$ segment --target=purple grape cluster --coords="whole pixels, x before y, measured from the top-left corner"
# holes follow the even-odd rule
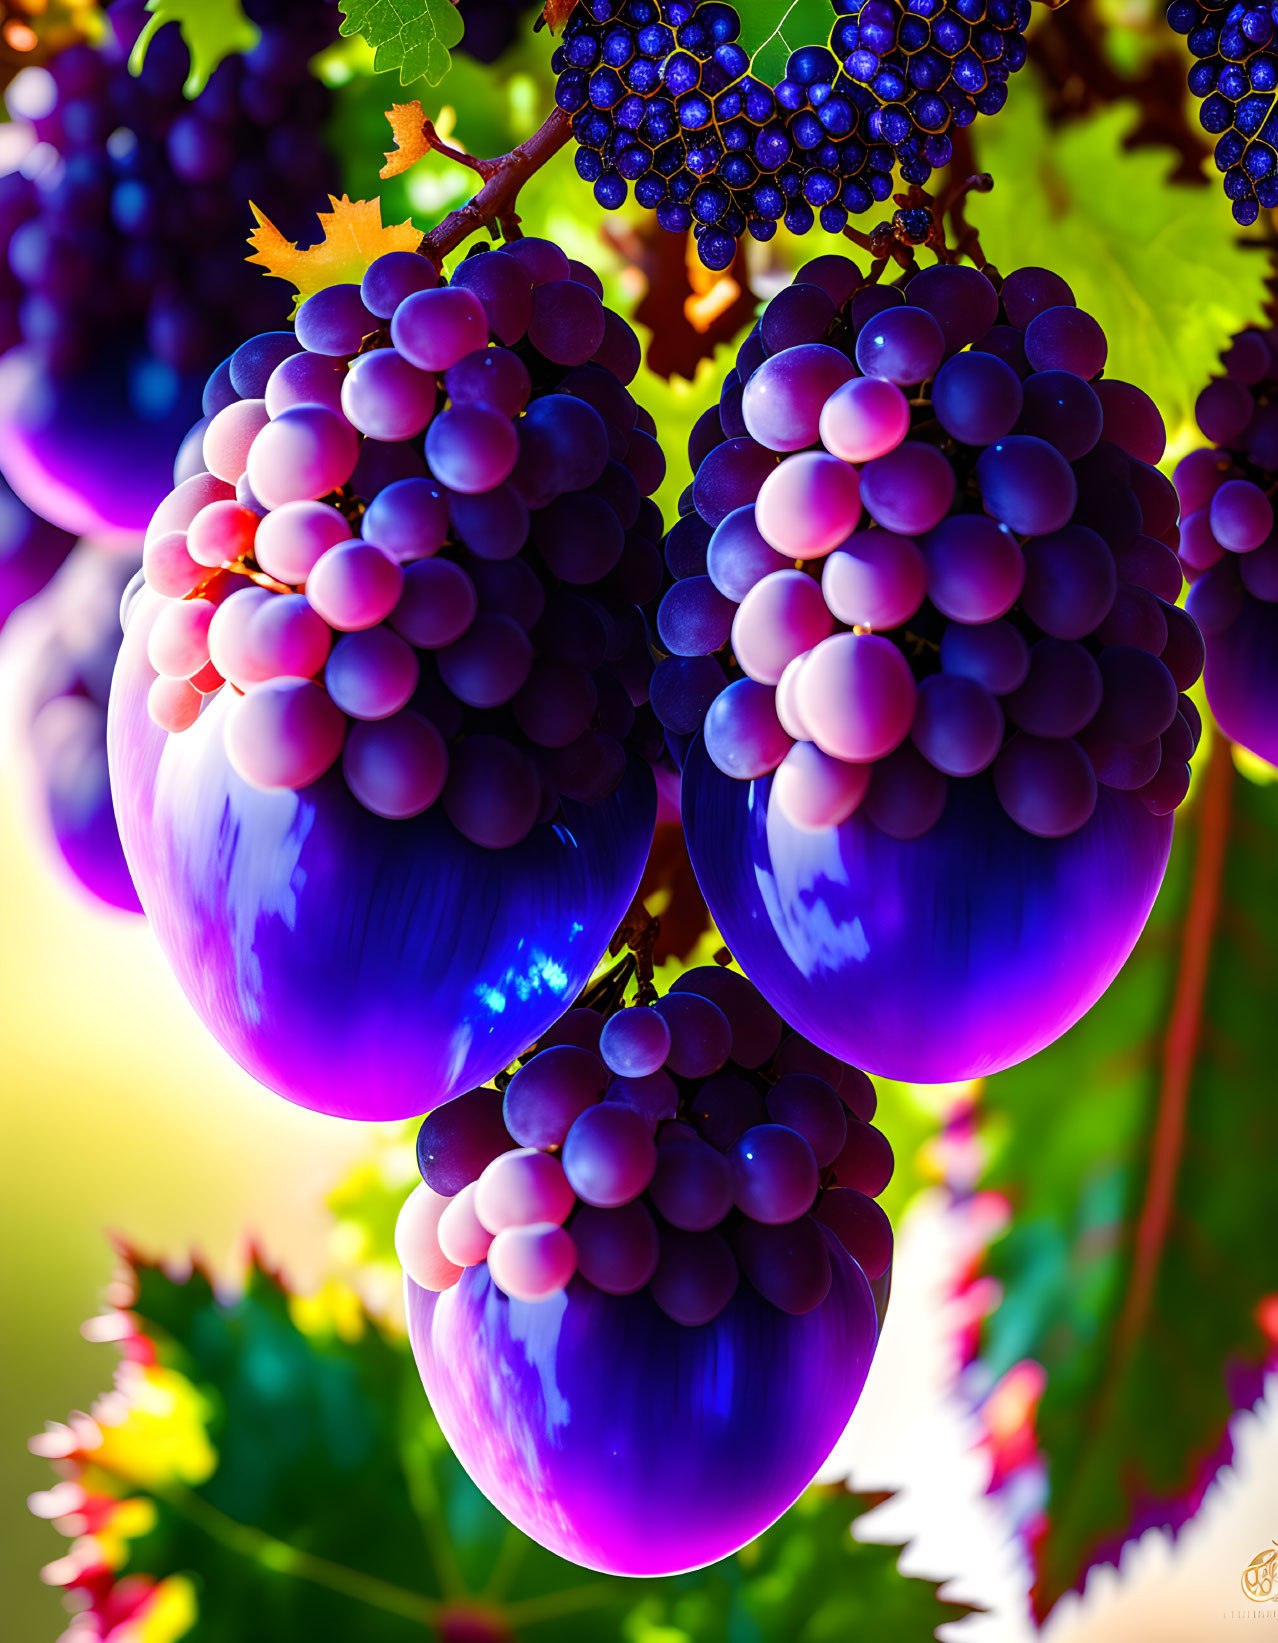
[[[34,514],[0,476],[0,628],[17,608],[37,593],[49,582],[75,545],[75,537]]]
[[[1206,689],[1213,711],[1225,732],[1273,763],[1278,757],[1278,534],[1274,529],[1274,499],[1278,484],[1278,329],[1248,329],[1236,336],[1222,358],[1223,373],[1204,388],[1195,404],[1198,426],[1213,447],[1194,450],[1181,461],[1173,475],[1181,506],[1180,562],[1191,585],[1186,604],[1207,640]]]
[[[1029,833],[1058,838],[1082,828],[1096,807],[1097,783],[1139,793],[1154,814],[1167,814],[1185,797],[1200,722],[1185,692],[1200,675],[1204,647],[1195,622],[1178,607],[1177,494],[1153,465],[1164,452],[1163,424],[1151,400],[1133,385],[1104,377],[1106,338],[1057,274],[1030,267],[995,283],[972,267],[936,264],[889,287],[865,283],[850,260],[823,256],[774,299],[741,348],[718,407],[701,418],[689,443],[695,477],[665,546],[670,577],[656,622],[662,651],[650,693],[677,760],[697,730],[723,773],[748,781],[774,774],[769,796],[798,827],[836,826],[858,809],[891,837],[918,838],[941,818],[950,780],[990,780],[1005,811]]]
[[[806,47],[790,55],[785,76],[774,89],[752,75],[735,6],[711,0],[579,0],[553,58],[558,106],[573,117],[578,171],[607,210],[620,206],[633,184],[636,199],[672,231],[692,230],[702,261],[713,270],[728,267],[743,233],[768,241],[782,222],[789,232],[803,235],[819,220],[823,230],[838,234],[851,216],[889,198],[895,168],[905,183],[922,184],[951,157],[950,131],[1003,107],[1008,75],[1023,65],[1030,0],[839,0],[828,44]]]
[[[729,1303],[743,1274],[767,1302],[797,1316],[819,1306],[832,1284],[827,1228],[874,1282],[890,1265],[893,1234],[876,1199],[890,1181],[894,1159],[887,1139],[872,1125],[877,1100],[870,1079],[790,1031],[748,980],[733,971],[708,966],[691,970],[651,1006],[634,1005],[606,1014],[579,1006],[566,1014],[523,1062],[504,1090],[479,1088],[434,1111],[423,1123],[417,1145],[423,1184],[409,1197],[396,1234],[406,1273],[426,1289],[448,1289],[467,1267],[486,1261],[495,1286],[514,1299],[531,1301],[557,1294],[575,1277],[612,1296],[648,1292],[667,1317],[688,1327],[708,1323]]]
[[[598,803],[619,786],[630,747],[656,758],[663,736],[646,703],[652,662],[640,607],[660,588],[662,518],[651,498],[665,471],[653,424],[627,391],[641,358],[635,333],[602,303],[598,279],[546,240],[524,239],[466,258],[446,285],[432,260],[408,251],[375,260],[361,283],[324,288],[299,307],[295,330],[266,333],[242,345],[208,380],[200,471],[186,477],[159,508],[146,535],[146,582],[166,600],[149,634],[152,719],[172,733],[191,727],[209,696],[227,684],[240,696],[226,722],[227,757],[244,780],[264,789],[303,788],[340,760],[349,789],[375,815],[406,819],[440,802],[456,828],[479,846],[504,849],[556,814],[561,797]]]
[[[192,63],[178,25],[170,22],[151,39],[140,75],[129,73],[128,56],[148,18],[144,0],[116,0],[108,9],[101,46],[72,45],[43,67],[21,72],[6,94],[12,117],[25,121],[34,145],[25,166],[0,179],[0,225],[9,254],[0,275],[0,349],[27,342],[59,373],[86,367],[107,346],[145,344],[128,367],[130,397],[155,417],[175,395],[174,374],[205,371],[242,336],[283,318],[284,294],[246,266],[240,246],[251,224],[250,198],[283,227],[303,231],[332,167],[319,133],[328,110],[328,91],[309,73],[310,58],[336,37],[339,15],[331,0],[246,0],[245,12],[261,29],[252,51],[224,59],[196,98],[183,96]]]
[[[1268,5],[1203,3],[1199,0],[1172,0],[1165,11],[1170,28],[1185,36],[1194,61],[1188,73],[1188,88],[1194,97],[1201,99],[1200,118],[1204,131],[1217,137],[1214,155],[1235,220],[1245,226],[1255,223],[1261,210],[1278,207],[1278,125],[1274,113],[1274,94],[1278,86],[1278,50],[1274,39],[1278,8]]]

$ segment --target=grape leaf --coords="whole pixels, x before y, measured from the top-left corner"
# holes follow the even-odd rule
[[[835,20],[828,0],[753,0],[736,0],[736,8],[741,20],[740,46],[751,55],[751,72],[766,84],[774,86],[784,77],[789,56],[800,47],[827,44]]]
[[[1155,398],[1172,432],[1188,417],[1201,386],[1216,371],[1218,355],[1236,331],[1260,318],[1264,302],[1265,258],[1242,246],[1228,203],[1218,186],[1191,187],[1167,182],[1178,156],[1167,148],[1123,146],[1139,122],[1137,106],[1125,102],[1049,130],[1044,121],[1039,86],[1023,85],[996,120],[980,120],[974,128],[977,164],[996,178],[991,193],[971,196],[967,209],[987,256],[1004,272],[1025,265],[1048,265],[1069,281],[1078,303],[1101,323],[1109,342],[1107,373],[1137,383]]]
[[[382,225],[380,201],[329,196],[333,211],[317,213],[323,237],[317,245],[302,248],[287,240],[251,201],[250,206],[258,225],[248,238],[254,252],[245,260],[262,265],[269,276],[283,279],[296,286],[299,303],[322,288],[341,283],[359,283],[371,262],[392,250],[416,250],[422,237],[411,221],[390,225]]]
[[[374,72],[398,69],[402,85],[423,77],[431,85],[437,85],[448,71],[451,62],[450,49],[462,39],[463,23],[452,0],[338,0],[344,18],[339,31],[343,36],[361,35],[374,50]]]
[[[419,100],[414,100],[406,104],[393,104],[385,116],[391,127],[394,148],[385,153],[385,163],[379,171],[379,178],[387,179],[400,175],[433,150],[434,126],[426,115]]]
[[[220,1296],[200,1268],[183,1282],[132,1256],[133,1299],[128,1312],[111,1314],[90,1333],[117,1340],[124,1351],[114,1390],[94,1410],[33,1439],[33,1448],[53,1460],[63,1479],[32,1504],[73,1540],[71,1551],[44,1572],[107,1630],[125,1619],[200,1643],[291,1643],[315,1637],[358,1637],[362,1643],[410,1643],[424,1634],[484,1643],[597,1643],[610,1638],[637,1643],[813,1643],[891,1620],[893,1635],[918,1639],[967,1611],[938,1598],[935,1584],[899,1574],[896,1548],[853,1540],[849,1526],[875,1501],[832,1488],[812,1489],[784,1519],[737,1556],[706,1570],[666,1580],[621,1580],[591,1575],[555,1557],[511,1528],[466,1477],[430,1416],[405,1339],[379,1330],[348,1291],[332,1284],[313,1299],[299,1300],[255,1261],[237,1298]]]
[[[183,89],[188,98],[196,97],[203,89],[212,73],[227,56],[252,50],[261,32],[244,14],[239,0],[147,0],[148,19],[134,46],[129,59],[130,73],[140,74],[153,36],[163,27],[172,22],[178,23],[190,55],[191,68]]]
[[[1051,1049],[985,1083],[984,1132],[993,1153],[984,1184],[1006,1195],[1013,1211],[1010,1229],[991,1251],[987,1269],[1003,1286],[1003,1301],[986,1323],[981,1356],[990,1376],[1035,1359],[1046,1371],[1037,1435],[1048,1476],[1047,1529],[1036,1543],[1038,1608],[1042,1614],[1098,1560],[1114,1561],[1122,1541],[1154,1524],[1178,1527],[1228,1454],[1226,1425],[1235,1407],[1255,1401],[1266,1343],[1256,1309],[1275,1285],[1274,1244],[1257,1230],[1273,1223],[1273,1001],[1278,988],[1278,785],[1257,785],[1237,773],[1225,740],[1217,739],[1190,807],[1181,814],[1166,883],[1135,953],[1101,1002]]]

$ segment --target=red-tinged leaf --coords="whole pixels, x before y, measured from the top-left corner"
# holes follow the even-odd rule
[[[607,230],[617,247],[644,275],[648,288],[635,309],[635,319],[651,331],[645,359],[651,371],[664,378],[679,376],[693,381],[701,360],[713,358],[716,348],[732,340],[754,317],[757,299],[750,285],[744,253],[739,246],[731,268],[718,274],[703,268],[689,235],[672,234],[660,229],[654,218],[645,218],[635,229]]]

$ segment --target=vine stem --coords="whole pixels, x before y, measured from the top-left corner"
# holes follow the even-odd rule
[[[523,184],[564,146],[571,134],[571,122],[564,112],[556,107],[537,131],[509,153],[497,159],[471,164],[485,179],[481,190],[422,237],[418,250],[438,264],[470,236],[486,227],[499,227],[507,239],[518,237],[517,197]]]

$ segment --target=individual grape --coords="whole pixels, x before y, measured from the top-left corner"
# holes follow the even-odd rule
[[[1188,691],[1201,675],[1205,661],[1205,647],[1202,634],[1190,615],[1173,604],[1162,602],[1160,608],[1167,630],[1167,640],[1160,653],[1160,657],[1181,692]],[[1244,584],[1248,579],[1248,570],[1256,561],[1257,555],[1252,555],[1243,560],[1241,568]]]
[[[469,256],[459,264],[453,274],[453,286],[471,291],[483,306],[489,327],[504,345],[511,346],[524,337],[531,319],[532,309],[532,280],[519,259],[507,247],[488,250]],[[476,346],[481,346],[488,340],[485,336]]]
[[[149,716],[158,727],[170,733],[180,733],[190,728],[199,716],[202,698],[200,693],[187,679],[158,675],[149,688],[147,702]]]
[[[529,536],[530,515],[527,505],[511,485],[507,483],[479,495],[451,494],[448,499],[448,517],[457,536],[476,555],[487,560],[500,561],[513,558],[525,544]]]
[[[315,564],[306,580],[306,596],[319,615],[332,627],[344,632],[369,628],[383,621],[396,609],[405,585],[405,573],[397,562],[373,544],[362,541],[339,542],[325,551]]]
[[[1102,407],[1103,419],[1102,436],[1145,463],[1156,464],[1162,459],[1166,445],[1166,435],[1162,418],[1153,400],[1141,389],[1120,379],[1105,377],[1092,385]]]
[[[832,1164],[845,1143],[847,1126],[845,1110],[833,1088],[822,1079],[808,1074],[796,1073],[781,1077],[766,1095],[766,1110],[771,1123],[797,1131],[810,1146],[819,1169],[824,1170]]]
[[[242,400],[260,399],[272,374],[284,360],[298,353],[304,347],[294,330],[277,330],[251,337],[234,350],[227,363],[230,386]]]
[[[475,1208],[476,1182],[464,1186],[447,1204],[440,1214],[437,1230],[440,1251],[444,1259],[460,1267],[474,1266],[485,1260],[494,1237],[479,1220]]]
[[[875,764],[861,811],[876,828],[894,838],[909,839],[920,837],[938,822],[945,809],[948,790],[945,778],[935,766],[922,758],[914,746],[909,741]]]
[[[475,618],[479,605],[474,583],[462,568],[450,560],[431,558],[412,562],[404,568],[402,593],[389,618],[390,626],[411,644],[423,649],[437,650],[453,643],[465,633]]]
[[[600,299],[588,288],[568,278],[534,282],[532,312],[528,330],[528,338],[533,347],[546,358],[558,364],[572,366],[583,364],[594,356],[604,339],[604,310]]]
[[[342,409],[341,396],[345,373],[344,362],[322,355],[302,352],[291,355],[277,366],[268,380],[264,393],[264,402],[269,416],[273,419],[292,406],[315,404],[321,405],[338,414]]]
[[[504,249],[522,265],[534,287],[554,281],[566,281],[571,279],[571,268],[567,257],[562,248],[549,239],[528,235],[508,242]]]
[[[859,763],[882,758],[907,736],[915,709],[916,687],[909,665],[895,645],[880,636],[843,633],[821,641],[812,651],[795,687],[800,710],[819,748],[831,757]]]
[[[779,570],[762,579],[747,594],[739,606],[731,628],[731,645],[737,661],[750,678],[762,684],[775,685],[788,662],[819,644],[832,632],[833,620],[818,583],[799,570]]]
[[[1086,727],[1078,739],[1092,764],[1098,783],[1122,791],[1134,791],[1142,787],[1157,773],[1162,757],[1161,743],[1158,739],[1135,745],[1116,741]]]
[[[1103,700],[1096,719],[1096,731],[1127,743],[1141,743],[1161,735],[1171,724],[1178,707],[1178,694],[1174,680],[1163,662],[1149,653],[1133,646],[1108,646],[1100,652],[1098,662],[1103,684]]]
[[[1128,644],[1160,656],[1167,642],[1167,624],[1158,599],[1144,587],[1120,584],[1112,609],[1096,631],[1096,639],[1103,645]]]
[[[1026,831],[1044,838],[1059,838],[1078,830],[1089,820],[1096,804],[1096,779],[1090,762],[1078,743],[1068,738],[1044,739],[1023,733],[1011,738],[993,765],[993,777],[998,798],[1010,817]],[[840,1180],[840,1184],[856,1186],[860,1183]]]
[[[378,719],[352,724],[343,749],[343,772],[348,786],[366,810],[385,818],[399,820],[418,815],[435,803],[443,787],[448,769],[448,751],[436,727],[414,711],[404,710]]]
[[[1223,558],[1226,550],[1217,542],[1211,529],[1209,509],[1204,508],[1191,514],[1183,521],[1180,533],[1179,554],[1182,563],[1192,572],[1201,572],[1209,569]]]
[[[1023,400],[1022,385],[1017,373],[1004,361],[989,353],[969,352],[955,355],[938,370],[932,389],[933,410],[942,427],[962,443],[973,446],[985,446],[1010,433],[1021,415]]]
[[[983,514],[956,514],[943,519],[922,541],[929,598],[939,611],[954,621],[966,623],[990,623],[1005,615],[1020,597],[1027,570],[1021,549],[1011,532]]]
[[[774,571],[783,568],[786,563],[759,532],[753,506],[747,505],[728,514],[714,530],[705,549],[704,570],[721,594],[735,603],[741,603],[750,589]],[[680,575],[672,564],[672,574]]]
[[[1142,512],[1142,528],[1145,534],[1162,539],[1176,529],[1179,517],[1179,501],[1172,483],[1154,467],[1139,461],[1132,461],[1130,465],[1130,485]]]
[[[827,451],[846,462],[867,462],[886,455],[898,447],[909,431],[910,411],[908,402],[898,386],[879,378],[863,377],[851,380],[831,394],[820,411],[819,436]]]
[[[1224,483],[1230,466],[1221,452],[1213,449],[1203,448],[1190,453],[1179,462],[1173,474],[1173,480],[1180,501],[1182,516],[1188,515],[1206,507],[1217,489]]]
[[[1102,675],[1095,659],[1082,644],[1048,637],[1039,640],[1031,647],[1029,671],[1023,684],[1003,698],[1005,711],[1013,723],[1036,736],[1065,737],[1076,735],[1094,716],[1102,700]]]
[[[693,501],[697,512],[708,526],[715,527],[733,510],[755,501],[765,480],[777,467],[777,455],[746,436],[727,440],[710,452],[698,469],[693,484]]]
[[[252,642],[252,625],[254,615],[275,597],[268,589],[250,584],[233,592],[214,611],[207,633],[207,648],[211,662],[220,674],[243,690],[266,679],[256,647]]]
[[[746,1131],[727,1154],[732,1174],[734,1199],[738,1208],[751,1219],[773,1225],[795,1220],[810,1208],[817,1192],[818,1176],[816,1161],[808,1142],[794,1129],[768,1122]]]
[[[209,661],[209,629],[216,609],[210,600],[202,599],[187,599],[168,603],[159,613],[148,636],[147,649],[148,660],[157,673],[170,677],[187,679]]]
[[[605,1063],[618,1078],[637,1079],[657,1072],[664,1064],[671,1045],[670,1029],[660,1012],[647,1006],[637,1006],[619,1012],[608,1020],[601,1031],[599,1053]]]
[[[826,333],[834,314],[834,305],[823,289],[801,282],[795,282],[782,290],[768,307],[760,321],[761,340],[768,354],[773,355],[789,347],[816,341]]]
[[[462,284],[449,287],[419,291],[406,297],[396,309],[390,325],[392,344],[410,364],[425,372],[445,372],[472,351],[488,345],[489,322],[482,303],[477,295]]]
[[[783,670],[775,688],[774,707],[779,723],[786,734],[796,741],[812,741],[812,733],[799,708],[797,697],[797,682],[808,652],[792,659]]]
[[[1079,640],[1097,628],[1111,610],[1118,587],[1114,556],[1101,537],[1085,526],[1071,525],[1050,534],[1032,538],[1024,544],[1025,584],[1022,596],[1023,610],[1045,633],[1060,639]]]
[[[270,512],[259,522],[253,542],[253,554],[260,568],[278,581],[299,586],[305,583],[320,559],[331,548],[351,541],[350,527],[340,511],[325,502],[304,500],[286,504]]]
[[[680,1077],[705,1078],[719,1070],[729,1058],[732,1046],[732,1029],[725,1015],[711,1000],[695,993],[672,992],[657,1000],[654,1008],[669,1028],[671,1043],[665,1060],[669,1070]]]
[[[440,1249],[438,1237],[439,1222],[449,1200],[420,1182],[409,1195],[400,1211],[395,1228],[395,1250],[404,1272],[419,1287],[436,1292],[450,1288],[460,1279],[463,1269],[448,1260]]]
[[[275,678],[253,686],[233,707],[224,726],[227,757],[236,773],[251,785],[267,790],[304,788],[320,778],[336,761],[345,739],[346,719],[325,691],[308,679]]]
[[[503,1123],[503,1096],[494,1089],[483,1087],[471,1090],[435,1108],[421,1123],[416,1144],[417,1162],[425,1183],[437,1193],[450,1198],[478,1179],[491,1160],[517,1146]]]
[[[734,1071],[725,1071],[705,1080],[693,1097],[687,1114],[700,1135],[713,1146],[725,1152],[752,1126],[766,1122],[766,1114],[761,1097],[755,1087]]]
[[[186,533],[187,552],[194,561],[209,568],[218,568],[237,562],[252,553],[259,521],[256,515],[232,500],[212,502],[195,515]]]
[[[1041,438],[1054,447],[1069,461],[1077,460],[1093,448],[1102,435],[1103,413],[1100,401],[1093,389],[1079,376],[1066,371],[1040,370],[1028,378],[1024,385],[1024,404],[1019,426],[1022,433]]]
[[[958,350],[981,337],[997,320],[999,298],[989,280],[977,270],[954,264],[933,266],[915,275],[909,286],[909,299],[932,314],[944,334],[947,350]]]
[[[1241,614],[1244,603],[1244,587],[1236,563],[1230,562],[1217,565],[1198,578],[1190,588],[1186,602],[1186,610],[1206,638],[1216,637],[1227,631]]]
[[[884,310],[861,329],[856,342],[856,363],[865,377],[885,379],[899,386],[922,383],[935,375],[944,355],[946,342],[940,326],[926,309],[907,305]]]
[[[332,641],[332,632],[302,595],[272,595],[255,608],[248,624],[247,640],[260,679],[285,676],[313,678],[324,669]]]
[[[738,1066],[752,1069],[763,1065],[774,1054],[781,1037],[782,1019],[744,976],[718,965],[702,965],[683,972],[671,985],[671,991],[689,991],[709,999],[726,1015],[731,1031],[731,1058]]]
[[[589,672],[577,664],[550,658],[533,661],[527,681],[514,696],[512,706],[518,724],[529,740],[541,747],[555,748],[568,746],[587,729],[594,715],[598,700],[596,686]]]
[[[425,454],[434,476],[448,489],[468,495],[489,491],[504,483],[513,472],[519,453],[519,441],[513,426],[504,414],[486,405],[463,403],[444,411],[432,421],[426,435]]]
[[[733,1245],[743,1273],[762,1297],[783,1312],[801,1316],[819,1306],[829,1292],[832,1280],[829,1252],[822,1235],[811,1216],[804,1215],[783,1226],[765,1225],[747,1219],[736,1229]]]
[[[687,1231],[705,1231],[718,1225],[733,1207],[733,1179],[728,1160],[712,1145],[693,1134],[686,1139],[663,1140],[657,1152],[657,1163],[648,1193],[653,1205],[671,1226]]]
[[[826,559],[822,576],[822,592],[831,611],[843,623],[882,631],[900,626],[918,611],[928,590],[928,565],[914,541],[877,528],[856,533]]]
[[[408,440],[423,432],[434,413],[437,395],[434,377],[417,369],[392,348],[380,348],[360,355],[352,362],[341,388],[341,407],[346,420],[361,433],[373,439],[388,441]]]
[[[1226,377],[1209,383],[1198,395],[1195,405],[1195,418],[1204,436],[1218,445],[1231,446],[1239,440],[1252,417],[1254,410],[1253,398],[1242,384]]]
[[[439,651],[437,659],[440,673],[446,685],[459,700],[472,707],[491,708],[510,701],[528,677],[532,662],[532,646],[523,628],[509,616],[481,610],[463,636]]]
[[[261,399],[237,401],[218,412],[205,428],[201,443],[205,470],[234,485],[246,471],[249,449],[254,438],[270,419],[265,401]]]
[[[1142,535],[1133,542],[1114,552],[1113,559],[1119,581],[1138,584],[1148,588],[1161,599],[1174,604],[1179,598],[1183,585],[1183,576],[1175,553],[1163,543]]]
[[[869,788],[871,765],[850,763],[828,755],[812,742],[798,741],[777,769],[772,794],[787,819],[799,828],[816,831],[841,824],[857,809]]]
[[[298,309],[295,318],[296,343],[311,353],[344,358],[358,352],[364,336],[376,329],[374,317],[364,305],[358,284],[336,284],[322,289],[306,299]],[[234,381],[234,362],[231,375]]]
[[[450,517],[450,502],[436,482],[426,478],[408,478],[389,484],[369,501],[361,522],[361,536],[401,564],[432,555],[446,542]]]
[[[1278,541],[1270,541],[1243,557],[1238,567],[1243,586],[1254,598],[1267,602],[1278,602]],[[1168,653],[1164,652],[1163,659],[1179,680],[1188,662],[1182,663],[1179,672]],[[1171,626],[1171,613],[1166,613]]]
[[[892,1262],[893,1236],[889,1218],[872,1197],[860,1191],[840,1187],[829,1189],[823,1193],[813,1212],[816,1219],[830,1228],[848,1253],[872,1282],[884,1276]]]
[[[605,1293],[619,1295],[635,1294],[648,1283],[656,1270],[660,1247],[656,1225],[642,1202],[637,1200],[615,1209],[603,1209],[580,1204],[573,1217],[569,1230],[577,1252],[577,1270],[586,1280]]]
[[[692,735],[699,728],[710,703],[725,684],[722,668],[714,657],[679,658],[667,657],[657,664],[651,679],[650,702],[658,718],[667,729],[677,735]]]
[[[500,737],[483,734],[470,736],[451,756],[449,776],[442,801],[451,824],[466,838],[483,848],[502,849],[517,843],[526,836],[536,822],[541,806],[541,785],[534,765],[522,752]]]
[[[393,251],[379,256],[370,264],[361,281],[360,298],[367,311],[381,320],[389,320],[401,302],[418,291],[435,289],[439,282],[439,272],[429,258],[412,251]]]
[[[494,1236],[507,1229],[547,1223],[562,1226],[574,1206],[574,1195],[559,1158],[531,1147],[523,1146],[498,1154],[484,1168],[477,1181],[474,1202],[475,1212],[482,1226]]]
[[[841,307],[861,285],[861,276],[859,271],[849,259],[831,254],[816,257],[804,265],[795,276],[796,283],[815,285],[825,291],[836,308]]]
[[[759,444],[779,453],[800,450],[817,442],[823,409],[832,394],[855,376],[855,365],[838,349],[821,344],[807,344],[789,348],[768,358],[750,377],[742,394],[741,409],[746,431]]]
[[[763,537],[779,552],[788,558],[807,559],[825,556],[854,530],[861,514],[860,483],[856,469],[824,452],[805,452],[790,456],[765,478],[759,490],[756,505],[756,522]]]
[[[838,1188],[857,1190],[872,1198],[878,1197],[890,1182],[894,1168],[894,1158],[891,1146],[884,1134],[868,1122],[850,1116],[847,1127],[847,1140],[832,1169]]]
[[[185,532],[174,531],[153,539],[143,553],[143,567],[147,583],[153,590],[170,598],[181,599],[196,589],[208,574],[207,568],[195,562],[187,551]]]
[[[987,511],[1019,535],[1044,535],[1061,529],[1069,521],[1078,498],[1078,484],[1068,461],[1048,442],[1028,435],[1011,435],[984,449],[976,465],[976,476]]]
[[[919,536],[933,529],[946,515],[954,499],[955,483],[954,473],[946,457],[933,446],[914,441],[906,441],[891,452],[868,463],[861,471],[861,499],[867,512],[882,528],[907,536]]]
[[[564,1044],[539,1051],[515,1074],[506,1090],[504,1109],[505,1124],[510,1133],[521,1146],[545,1148],[560,1146],[577,1116],[602,1099],[609,1078],[597,1053],[571,1044]]]
[[[294,501],[318,499],[340,488],[351,477],[358,454],[358,440],[355,431],[343,418],[324,406],[307,404],[288,407],[258,433],[249,449],[247,475],[254,494],[270,509]]]
[[[1107,343],[1102,329],[1092,317],[1073,305],[1063,305],[1040,311],[1025,329],[1026,357],[1035,372],[1068,372],[1087,380],[1097,376],[1103,368],[1107,355]]]
[[[1140,797],[1153,815],[1170,815],[1184,800],[1188,792],[1191,779],[1191,771],[1187,762],[1164,757],[1155,776],[1139,790]]]
[[[586,490],[600,479],[611,454],[606,424],[592,406],[567,394],[555,394],[533,400],[519,423],[520,456],[512,481],[530,507],[541,508],[565,492]]]
[[[928,676],[919,684],[916,710],[910,735],[915,745],[932,766],[947,775],[959,777],[974,776],[989,766],[1001,748],[1004,731],[1004,716],[998,702],[987,688],[973,679],[945,672]]]
[[[229,484],[208,473],[194,475],[177,485],[160,504],[147,527],[144,540],[144,549],[158,537],[175,531],[187,532],[192,522],[204,507],[213,502],[234,499],[234,490]]]
[[[448,370],[445,376],[445,391],[452,404],[474,403],[488,406],[509,418],[515,418],[527,405],[531,392],[531,380],[523,360],[507,348],[491,345],[466,355]]]
[[[782,727],[777,716],[774,690],[747,677],[736,680],[716,697],[707,710],[704,725],[705,746],[712,760],[726,774],[739,779],[755,779],[772,773],[793,745],[793,740]]]
[[[1038,267],[1027,266],[1009,273],[1004,280],[999,292],[1003,307],[1012,325],[1023,331],[1044,310],[1075,305],[1073,292],[1065,280],[1052,271]]]
[[[650,1185],[656,1165],[656,1150],[648,1124],[640,1114],[621,1103],[607,1102],[588,1107],[573,1121],[562,1146],[563,1171],[572,1189],[583,1202],[598,1208],[617,1208],[635,1199]]]
[[[1212,535],[1227,551],[1243,554],[1258,548],[1272,534],[1274,522],[1273,508],[1269,499],[1258,486],[1247,480],[1227,480],[1211,497],[1209,512]]]
[[[511,1299],[526,1302],[542,1301],[563,1290],[576,1271],[576,1251],[570,1235],[557,1223],[543,1222],[506,1229],[495,1237],[488,1253],[488,1270],[495,1285]]]
[[[687,1232],[668,1227],[661,1230],[659,1261],[651,1282],[651,1292],[654,1302],[674,1321],[691,1328],[711,1322],[731,1301],[739,1280],[737,1264],[724,1240],[717,1232]]]
[[[657,629],[661,645],[671,654],[690,656],[713,653],[727,642],[737,606],[719,591],[709,576],[698,576],[676,582],[664,595],[658,613]]]
[[[669,1074],[662,1069],[641,1077],[619,1077],[611,1083],[605,1097],[609,1101],[619,1102],[639,1113],[652,1130],[664,1121],[673,1119],[679,1107],[679,1092]]]
[[[1023,332],[1009,325],[995,325],[972,345],[971,352],[991,354],[1012,369],[1022,382],[1030,373],[1030,367],[1025,357]]]

